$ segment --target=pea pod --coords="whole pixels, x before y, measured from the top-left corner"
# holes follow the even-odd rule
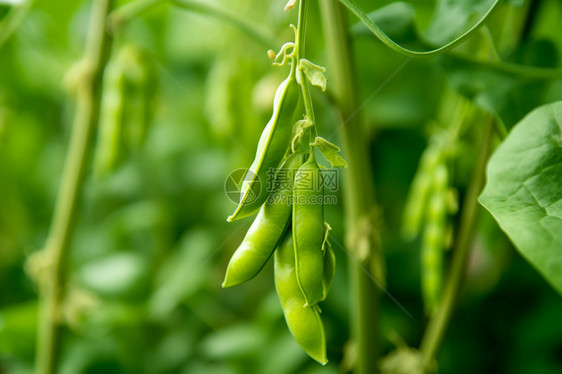
[[[324,241],[324,218],[322,201],[323,197],[323,178],[313,152],[310,157],[296,172],[293,193],[294,199],[292,232],[293,232],[297,279],[306,301],[305,305],[310,306],[315,304],[323,298],[323,264],[322,245]]]
[[[228,287],[233,286],[249,280],[259,273],[279,243],[290,220],[292,207],[290,201],[292,197],[292,170],[298,169],[304,161],[302,154],[291,154],[280,168],[290,172],[282,174],[289,180],[279,180],[282,173],[278,173],[275,183],[279,188],[274,190],[274,194],[262,207],[247,233],[243,241],[230,260],[222,287]]]
[[[240,202],[234,213],[227,218],[229,222],[252,215],[257,212],[269,195],[267,189],[262,187],[267,179],[267,174],[270,168],[277,168],[289,147],[292,133],[293,123],[299,114],[300,100],[300,89],[295,77],[295,68],[293,65],[289,77],[281,83],[275,95],[272,116],[262,133],[259,142],[255,158],[248,172],[242,185]]]
[[[307,307],[303,307],[305,300],[297,280],[293,247],[293,241],[289,232],[282,244],[275,252],[274,259],[274,271],[275,285],[282,307],[287,325],[291,333],[301,348],[313,359],[324,365],[327,363],[326,350],[326,341],[324,327],[316,305]]]
[[[149,62],[143,51],[133,45],[128,45],[123,50],[119,57],[123,61],[123,65],[127,66],[126,73],[126,80],[125,89],[127,97],[125,104],[126,111],[125,124],[125,137],[131,149],[139,149],[143,145],[147,135],[151,117],[153,96],[155,87],[155,81],[153,72],[151,71]]]
[[[424,151],[410,189],[404,209],[403,228],[403,234],[406,239],[412,239],[418,235],[424,216],[426,203],[430,194],[433,180],[433,173],[437,163],[441,158],[440,149],[432,144]]]
[[[447,197],[448,171],[445,164],[440,163],[435,169],[431,193],[427,211],[427,221],[423,236],[422,249],[421,255],[422,259],[422,292],[426,309],[426,313],[431,314],[435,309],[439,300],[442,286],[443,270],[443,253],[446,237]]]
[[[122,64],[118,61],[112,61],[106,69],[103,79],[103,92],[100,112],[99,129],[94,160],[94,174],[99,177],[105,175],[114,170],[118,164],[122,149],[123,115],[125,95],[124,94],[124,74]]]

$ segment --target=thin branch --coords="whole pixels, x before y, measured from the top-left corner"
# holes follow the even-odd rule
[[[126,4],[117,9],[110,14],[108,23],[112,32],[116,32],[124,25],[141,14],[159,4],[174,5],[180,8],[198,13],[205,14],[230,24],[260,43],[270,48],[279,44],[277,39],[269,33],[257,28],[245,19],[237,16],[228,12],[200,1],[180,0],[138,0]]]
[[[54,215],[44,252],[50,267],[43,282],[40,283],[40,315],[37,354],[37,373],[52,374],[57,372],[57,363],[61,337],[60,310],[64,295],[65,279],[65,266],[72,240],[74,224],[92,143],[92,137],[98,121],[101,95],[102,76],[109,54],[111,42],[106,31],[106,17],[112,5],[112,0],[95,0],[93,4],[85,55],[81,64],[85,69],[77,88],[77,104],[70,142],[55,208]]]
[[[352,117],[343,129],[344,148],[349,166],[344,175],[346,186],[345,203],[346,225],[346,241],[357,262],[350,262],[350,293],[351,299],[350,314],[351,338],[354,354],[350,355],[354,372],[358,374],[378,374],[379,342],[380,329],[379,322],[379,308],[380,290],[373,285],[372,281],[362,269],[371,267],[374,262],[382,269],[383,260],[372,216],[376,206],[375,197],[375,188],[369,154],[369,145],[362,116],[357,115]],[[342,122],[353,114],[360,105],[358,98],[358,89],[348,31],[347,18],[343,7],[335,0],[322,0],[320,6],[328,56],[328,72],[331,78],[330,85]]]

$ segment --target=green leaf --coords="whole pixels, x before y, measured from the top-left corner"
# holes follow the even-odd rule
[[[326,89],[327,80],[323,73],[327,70],[323,67],[315,64],[305,59],[301,59],[299,63],[299,67],[304,74],[312,85],[319,87],[325,92]]]
[[[542,106],[532,112],[516,125],[505,140],[498,148],[489,161],[487,172],[487,184],[479,199],[480,203],[491,213],[522,255],[545,277],[558,292],[562,294],[562,107],[562,101]]]
[[[379,26],[385,34],[395,41],[401,43],[406,43],[414,41],[418,41],[418,37],[415,25],[415,11],[411,4],[403,2],[393,2],[374,11],[368,14],[369,19]],[[371,32],[361,21],[352,26],[351,31],[354,35],[368,36],[372,36]]]
[[[496,68],[450,56],[441,56],[439,60],[446,71],[451,85],[464,96],[474,101],[479,107],[497,114],[509,129],[527,113],[534,108],[545,103],[545,98],[550,82],[544,79],[526,77],[516,72],[502,71]],[[547,40],[537,40],[523,45],[513,53],[511,61],[526,66],[555,68],[558,62],[556,45]]]
[[[328,162],[330,163],[332,167],[340,167],[347,168],[347,164],[345,160],[337,153],[340,152],[340,148],[321,137],[316,137],[315,141],[311,145],[318,148],[322,153]]]
[[[79,279],[81,284],[86,288],[104,296],[124,298],[128,296],[133,297],[144,295],[148,284],[147,273],[148,265],[145,260],[140,254],[131,252],[124,252],[122,253],[116,253],[91,261],[80,268],[79,273]]]
[[[438,0],[436,6],[432,21],[428,28],[423,33],[424,37],[429,41],[438,45],[443,44],[456,37],[478,20],[479,16],[487,10],[494,4],[494,0]]]
[[[384,44],[395,51],[411,57],[418,56],[428,56],[441,54],[453,48],[466,40],[474,34],[484,23],[498,6],[501,2],[501,0],[493,0],[494,2],[482,17],[465,32],[449,42],[439,47],[427,50],[415,50],[409,49],[401,45],[391,38],[365,13],[363,9],[356,4],[354,0],[339,0],[341,4],[342,4],[356,16],[371,32],[375,36]]]

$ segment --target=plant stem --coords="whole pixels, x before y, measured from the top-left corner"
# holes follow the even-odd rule
[[[37,373],[49,374],[57,372],[57,361],[61,337],[60,310],[64,295],[65,266],[71,242],[77,209],[92,143],[91,139],[98,120],[100,103],[103,71],[108,59],[111,41],[106,31],[106,18],[111,8],[112,0],[97,0],[93,2],[85,55],[81,63],[85,70],[77,89],[77,103],[70,142],[49,235],[44,250],[50,266],[44,281],[40,284],[41,304],[37,353]]]
[[[487,122],[485,127],[478,158],[463,206],[459,232],[449,273],[441,300],[436,312],[430,320],[421,344],[422,362],[424,373],[429,371],[441,343],[457,299],[466,270],[479,206],[477,200],[484,183],[485,170],[490,151],[492,134],[495,120],[490,118]]]
[[[169,0],[175,5],[182,8],[203,14],[207,14],[219,20],[229,23],[248,35],[265,46],[272,48],[271,47],[279,44],[275,36],[271,35],[271,33],[257,28],[247,20],[217,7],[211,6],[203,2],[199,2],[184,0]]]
[[[362,374],[378,373],[377,363],[379,352],[379,304],[380,290],[374,287],[373,282],[363,270],[371,268],[371,260],[381,252],[371,232],[363,232],[364,237],[358,238],[361,234],[357,230],[366,219],[371,220],[375,205],[375,191],[370,162],[368,138],[364,130],[363,121],[361,115],[351,116],[359,106],[357,85],[350,46],[346,16],[341,5],[334,0],[322,0],[320,4],[329,62],[330,84],[342,120],[344,146],[349,167],[344,175],[346,190],[346,210],[347,242],[356,261],[350,261],[351,295],[351,338],[357,352],[354,372]],[[357,243],[364,238],[368,244],[362,251],[358,250]]]
[[[110,28],[112,32],[116,31],[131,20],[137,17],[149,9],[159,4],[169,4],[171,0],[135,0],[119,7],[112,12],[108,17],[108,23]]]
[[[245,19],[217,7],[209,5],[202,1],[178,0],[136,0],[120,7],[111,13],[109,17],[109,22],[112,32],[118,31],[122,26],[141,14],[159,4],[174,5],[180,8],[208,15],[230,24],[246,34],[258,42],[268,47],[272,47],[278,44],[277,39],[268,32],[257,28]]]
[[[304,104],[306,116],[313,124],[310,135],[311,142],[317,134],[315,119],[311,96],[309,84],[308,80],[303,71],[301,70],[300,65],[301,58],[304,58],[305,48],[306,22],[308,4],[307,0],[300,0],[299,5],[297,35],[295,43],[295,58],[293,62],[296,66],[297,78],[301,85]]]

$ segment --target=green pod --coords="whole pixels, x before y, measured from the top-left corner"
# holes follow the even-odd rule
[[[448,206],[447,205],[447,191],[443,189],[437,189],[439,190],[434,190],[429,200],[427,211],[427,222],[435,221],[439,221],[447,215]]]
[[[309,158],[298,170],[295,176],[293,195],[293,224],[292,228],[296,265],[297,279],[306,301],[305,306],[312,306],[321,300],[323,296],[323,263],[322,246],[325,235],[324,229],[323,194],[323,178],[313,152]]]
[[[437,307],[441,294],[443,278],[443,253],[446,245],[447,227],[447,195],[448,173],[446,165],[441,162],[435,169],[432,190],[433,190],[428,203],[426,225],[423,236],[421,257],[422,261],[422,293],[427,314],[433,313]]]
[[[445,228],[434,222],[430,222],[425,227],[421,253],[422,265],[422,294],[425,306],[426,313],[430,315],[435,311],[440,299],[443,279],[443,247],[440,242],[445,234]]]
[[[119,56],[124,66],[128,66],[125,73],[125,90],[126,94],[125,109],[126,114],[125,119],[125,138],[128,144],[131,149],[140,149],[144,143],[147,135],[152,113],[152,102],[155,86],[154,74],[150,68],[150,63],[143,51],[132,45],[125,47]]]
[[[445,163],[439,163],[435,168],[433,172],[432,190],[435,191],[437,190],[446,194],[447,187],[448,185],[449,175],[447,167]]]
[[[235,252],[229,262],[222,287],[228,287],[240,284],[249,280],[259,273],[279,243],[290,221],[292,208],[291,204],[292,194],[293,171],[299,168],[304,161],[302,154],[291,154],[280,168],[289,172],[283,173],[284,177],[288,177],[287,181],[276,180],[276,184],[279,188],[275,189],[269,200],[263,205],[239,247]],[[281,178],[279,172],[276,179]]]
[[[404,236],[407,240],[411,240],[418,235],[423,219],[425,204],[431,185],[431,177],[427,174],[418,172],[415,177],[410,188],[404,209],[402,231]]]
[[[205,106],[221,126],[212,126],[211,129],[217,137],[226,138],[229,133],[236,133],[237,129],[233,128],[238,119],[240,108],[236,104],[236,100],[240,93],[236,91],[237,81],[237,76],[240,70],[240,59],[227,55],[227,57],[221,57],[217,58],[211,67],[205,81],[206,85],[206,91]]]
[[[267,180],[267,174],[270,168],[277,168],[284,156],[290,144],[293,126],[300,107],[300,87],[296,80],[294,66],[289,76],[279,87],[275,95],[272,116],[262,133],[259,142],[255,158],[246,176],[241,189],[241,197],[240,202],[234,213],[227,218],[229,222],[252,215],[257,212],[269,195],[268,191],[263,186]]]
[[[99,120],[98,135],[94,159],[94,174],[98,177],[105,175],[116,169],[122,153],[122,141],[124,106],[125,95],[124,92],[124,79],[123,68],[119,61],[112,61],[108,66],[105,71],[103,79],[103,88]]]
[[[293,241],[289,232],[285,239],[279,248],[275,251],[274,260],[274,269],[275,287],[281,303],[287,325],[295,340],[304,351],[312,358],[323,365],[327,364],[326,349],[326,341],[324,327],[317,306],[304,307],[305,300],[297,280],[293,247]]]
[[[423,154],[407,198],[404,209],[402,230],[405,238],[410,240],[417,236],[421,228],[426,206],[426,202],[431,191],[434,180],[434,170],[438,164],[441,156],[438,149],[433,146],[429,146]]]

